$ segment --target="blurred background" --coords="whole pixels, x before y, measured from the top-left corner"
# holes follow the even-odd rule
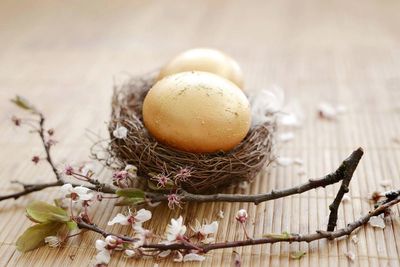
[[[363,146],[367,153],[356,176],[363,180],[354,181],[351,193],[354,198],[353,207],[348,208],[342,214],[348,221],[369,209],[369,204],[361,198],[380,188],[381,181],[390,180],[393,187],[400,188],[400,145],[395,140],[400,137],[400,0],[333,1],[284,1],[280,0],[238,1],[219,0],[197,1],[15,1],[0,0],[0,145],[3,149],[0,153],[0,188],[9,189],[7,181],[20,177],[29,177],[32,181],[51,179],[47,169],[34,167],[29,160],[38,144],[38,140],[11,126],[10,117],[18,111],[8,101],[16,94],[22,95],[41,108],[48,118],[48,125],[55,128],[59,142],[54,152],[60,163],[72,158],[76,161],[86,160],[92,141],[86,137],[88,130],[107,137],[106,127],[110,112],[110,103],[114,81],[129,74],[142,74],[157,69],[181,51],[195,47],[212,47],[226,52],[239,62],[245,74],[245,87],[250,91],[277,85],[285,91],[287,101],[297,103],[304,118],[301,129],[296,131],[296,138],[280,150],[281,155],[303,158],[308,176],[319,176],[336,167],[338,162],[358,146]],[[334,189],[310,194],[301,201],[292,198],[250,208],[250,212],[259,216],[252,232],[256,234],[289,230],[306,232],[323,224],[327,204],[334,193]],[[311,254],[301,264],[350,264],[342,252],[350,245],[343,242],[330,247],[323,241],[309,245],[287,244],[243,249],[244,262],[256,266],[261,263],[291,265],[286,254],[301,247]],[[394,225],[382,232],[362,230],[364,244],[357,248],[357,263],[364,266],[382,264],[399,265],[397,251],[400,251],[400,229]],[[9,209],[11,202],[2,203],[0,219],[0,265],[26,264],[31,259],[14,252],[13,243],[17,234],[29,225],[23,214],[24,199],[19,207],[18,217]],[[250,187],[251,192],[291,186],[306,178],[298,177],[294,168],[290,167],[283,170],[274,170],[264,188]],[[347,113],[334,121],[319,121],[317,109],[321,101],[347,107]],[[53,252],[38,264],[57,264],[68,258],[69,252]],[[204,265],[230,263],[231,252],[215,253]],[[81,253],[76,249],[79,261],[67,262],[85,266],[95,252]],[[290,209],[283,208],[292,201],[298,205]],[[322,199],[318,204],[312,197]],[[41,250],[42,256],[48,253]],[[45,199],[50,196],[38,196]]]

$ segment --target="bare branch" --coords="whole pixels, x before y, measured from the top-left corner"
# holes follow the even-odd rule
[[[342,163],[337,170],[319,179],[310,179],[305,183],[291,188],[280,190],[273,190],[269,193],[265,193],[252,195],[228,194],[223,194],[203,195],[193,194],[183,191],[181,197],[181,201],[194,202],[252,202],[257,205],[262,202],[268,201],[288,196],[302,193],[320,187],[325,187],[329,185],[334,184],[347,178],[345,185],[347,186],[351,179],[352,175],[360,160],[363,154],[362,148],[358,148],[357,150],[353,151],[351,155],[346,159]],[[167,201],[168,196],[158,193],[145,193],[151,200],[153,202]]]

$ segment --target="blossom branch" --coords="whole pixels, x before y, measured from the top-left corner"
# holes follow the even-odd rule
[[[280,234],[270,234],[263,238],[253,239],[249,239],[237,241],[224,242],[211,244],[198,245],[196,246],[200,251],[202,253],[206,253],[212,250],[255,245],[276,243],[281,242],[305,242],[309,243],[316,240],[325,239],[331,240],[350,235],[355,230],[368,222],[371,217],[380,215],[386,211],[391,207],[399,203],[400,201],[400,190],[386,193],[386,200],[382,202],[379,206],[372,210],[355,221],[350,223],[346,227],[333,231],[329,231],[317,230],[315,233],[305,234],[306,235],[293,233],[287,234],[288,233]],[[157,243],[143,244],[140,248],[147,248],[156,249],[161,251],[170,250],[189,250],[193,249],[192,244],[188,244],[184,242],[182,243],[165,244]],[[133,238],[122,236],[123,237],[110,233],[106,232],[95,225],[88,224],[82,221],[77,222],[79,228],[96,232],[100,234],[104,237],[111,235],[116,236],[124,240],[129,241],[133,240]]]
[[[56,179],[60,181],[61,180],[61,176],[53,162],[50,152],[51,146],[51,142],[46,141],[45,134],[45,127],[44,129],[45,118],[43,114],[39,112],[38,114],[40,118],[39,125],[39,135],[42,142],[42,144],[46,154],[46,160],[49,164],[51,166],[52,170],[55,175]]]

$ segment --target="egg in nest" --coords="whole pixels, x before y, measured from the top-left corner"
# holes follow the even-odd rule
[[[149,132],[160,142],[180,150],[198,153],[207,153],[221,151],[229,151],[241,142],[248,133],[251,123],[251,114],[248,100],[242,91],[232,82],[217,75],[207,72],[191,71],[170,75],[158,81],[149,91],[145,98],[143,105],[143,117],[144,123]]]

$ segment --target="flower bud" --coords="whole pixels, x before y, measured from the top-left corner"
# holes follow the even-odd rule
[[[244,209],[240,209],[237,213],[235,218],[237,218],[235,219],[241,223],[245,223],[248,217],[247,211]]]

